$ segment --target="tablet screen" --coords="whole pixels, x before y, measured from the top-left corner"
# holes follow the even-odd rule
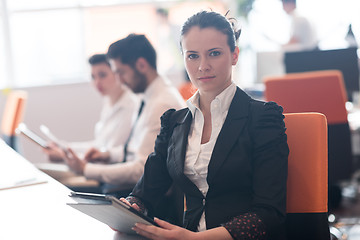
[[[158,226],[153,219],[145,215],[114,197],[109,195],[94,194],[88,193],[80,193],[72,192],[70,196],[77,202],[75,203],[68,203],[68,205],[98,220],[106,224],[112,228],[124,233],[131,234],[136,234],[131,228],[137,223],[141,223],[145,224]]]
[[[47,148],[47,141],[42,138],[29,129],[27,127],[25,123],[20,123],[17,129],[16,128],[17,133],[21,133],[22,134],[29,139],[40,146],[44,148]]]

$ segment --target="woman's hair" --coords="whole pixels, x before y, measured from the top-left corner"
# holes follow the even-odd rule
[[[110,64],[106,56],[106,54],[94,54],[96,55],[92,55],[88,60],[89,64],[92,66],[98,64],[104,63],[108,65],[109,67],[110,65]]]
[[[201,11],[188,18],[186,22],[183,24],[181,32],[182,37],[187,34],[192,27],[196,26],[201,29],[208,28],[214,28],[219,31],[227,35],[228,40],[228,44],[232,53],[235,50],[236,42],[240,36],[241,30],[236,30],[233,22],[229,22],[235,19],[231,18],[227,20],[226,16],[228,12],[224,16],[218,13],[210,11]],[[181,41],[180,44],[181,47]]]

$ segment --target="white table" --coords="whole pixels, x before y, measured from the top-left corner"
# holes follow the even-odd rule
[[[44,240],[53,239],[51,240],[94,239],[141,239],[140,237],[134,236],[126,236],[116,233],[106,225],[66,205],[66,203],[73,201],[68,196],[71,190],[37,169],[29,162],[10,148],[0,139],[0,186],[10,179],[14,181],[25,180],[35,177],[44,183],[4,190],[0,190],[0,240],[6,240],[31,239]]]

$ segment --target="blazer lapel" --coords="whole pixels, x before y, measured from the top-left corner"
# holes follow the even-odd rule
[[[190,129],[192,121],[192,115],[190,111],[191,110],[187,110],[183,117],[179,117],[176,125],[173,130],[173,133],[171,139],[172,145],[173,143],[172,149],[172,153],[168,163],[170,175],[177,179],[177,183],[183,186],[182,189],[185,190],[187,194],[198,196],[201,196],[201,193],[196,186],[184,173],[184,163],[186,155],[186,149],[188,141],[188,136]]]
[[[183,173],[184,169],[184,161],[186,153],[186,148],[188,140],[188,136],[190,129],[192,118],[191,112],[188,109],[184,117],[179,119],[173,131],[172,138],[174,155],[173,156],[172,162],[177,174],[182,173]]]
[[[244,92],[238,88],[231,104],[229,108],[228,114],[226,118],[217,140],[215,144],[208,168],[208,173],[207,180],[209,184],[215,176],[217,171],[223,163],[227,156],[229,152],[237,140],[240,133],[244,127],[247,120],[248,112],[248,108],[250,97]]]

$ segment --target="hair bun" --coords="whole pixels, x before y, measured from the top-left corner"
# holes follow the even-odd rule
[[[241,34],[241,29],[240,29],[236,31],[234,31],[235,39],[238,40]]]
[[[230,23],[232,27],[234,32],[234,36],[236,41],[238,40],[241,34],[241,29],[237,30],[237,25],[236,27],[237,21],[237,19],[233,17],[231,17],[227,18],[228,13],[229,15],[230,10],[229,10],[225,13],[224,17],[225,16]]]

